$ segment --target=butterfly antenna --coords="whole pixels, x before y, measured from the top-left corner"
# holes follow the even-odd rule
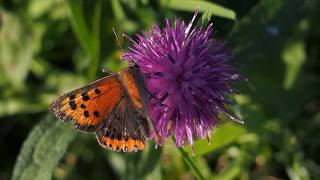
[[[122,52],[124,52],[119,39],[116,31],[115,32],[115,28],[112,28],[114,34],[119,48],[121,51]]]

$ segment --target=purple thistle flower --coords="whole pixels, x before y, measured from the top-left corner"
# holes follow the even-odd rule
[[[172,28],[168,19],[165,20],[166,26],[162,31],[157,24],[153,25],[152,31],[143,33],[143,35],[137,35],[137,41],[133,41],[133,46],[123,57],[125,60],[132,61],[138,65],[142,74],[144,75],[148,89],[152,96],[149,103],[149,111],[162,137],[166,138],[173,133],[176,138],[176,145],[180,147],[184,145],[186,138],[192,146],[196,137],[198,137],[210,139],[212,129],[218,126],[218,113],[224,113],[235,121],[242,123],[241,121],[231,115],[224,106],[228,103],[226,96],[236,93],[230,86],[230,82],[242,80],[234,67],[228,63],[231,54],[226,48],[225,44],[214,39],[213,25],[193,27],[193,24],[198,12],[197,10],[190,23],[186,25],[184,21],[176,19]]]

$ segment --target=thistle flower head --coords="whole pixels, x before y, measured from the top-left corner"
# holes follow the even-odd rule
[[[226,95],[234,94],[234,90],[230,86],[230,82],[235,81],[239,81],[240,77],[233,66],[229,63],[230,53],[227,49],[224,43],[215,40],[212,24],[205,26],[198,26],[194,27],[193,23],[198,13],[197,11],[188,25],[182,20],[176,19],[172,27],[168,19],[165,22],[165,28],[161,29],[157,24],[154,24],[152,30],[141,35],[137,35],[137,40],[133,41],[133,46],[123,57],[125,60],[132,61],[139,66],[141,71],[145,78],[148,90],[152,95],[149,102],[149,110],[152,117],[161,136],[165,138],[172,134],[176,136],[176,143],[179,147],[184,145],[186,140],[192,145],[194,144],[194,139],[198,137],[210,139],[212,129],[218,125],[218,114],[223,113],[236,120],[226,109],[225,105],[227,104]]]

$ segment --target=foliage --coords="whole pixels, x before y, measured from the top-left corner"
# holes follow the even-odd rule
[[[318,23],[319,2],[315,0],[251,0],[247,1],[161,0],[157,1],[141,0],[95,0],[91,1],[77,0],[32,0],[28,1],[16,0],[2,0],[0,6],[0,77],[0,120],[2,124],[0,134],[1,150],[0,179],[102,179],[106,178],[129,179],[189,179],[195,177],[201,179],[260,179],[271,178],[294,179],[315,179],[320,176],[319,140],[320,116],[320,55],[320,27]],[[143,152],[125,154],[107,151],[101,148],[91,134],[79,133],[48,114],[48,104],[60,94],[105,75],[102,70],[117,71],[126,65],[120,59],[121,48],[127,49],[129,42],[119,35],[119,42],[115,39],[112,28],[119,34],[125,33],[131,36],[138,32],[147,30],[155,21],[163,25],[166,17],[170,19],[177,17],[189,21],[198,6],[203,16],[198,18],[201,23],[213,22],[218,38],[226,41],[234,53],[233,61],[248,80],[237,87],[241,93],[235,97],[235,104],[229,108],[245,121],[245,125],[237,125],[225,117],[221,117],[221,126],[213,131],[211,144],[198,140],[195,146],[195,157],[191,155],[191,146],[179,150],[170,139],[165,146],[154,149],[154,145],[151,141]]]

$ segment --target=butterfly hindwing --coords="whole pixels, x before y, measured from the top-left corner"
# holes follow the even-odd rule
[[[136,150],[143,150],[145,146],[145,141],[149,133],[148,131],[147,124],[145,117],[141,116],[134,108],[130,101],[129,97],[123,97],[114,110],[110,115],[103,123],[96,132],[98,142],[104,147],[116,151],[130,152]]]
[[[120,100],[123,95],[123,90],[120,83],[118,75],[113,75],[98,80],[88,85],[65,94],[53,102],[50,106],[50,111],[56,116],[66,122],[72,122],[74,127],[79,130],[83,131],[87,131],[91,132],[96,130],[104,119],[111,113],[114,107],[118,104]]]
[[[149,113],[148,104],[149,94],[143,77],[140,71],[136,69],[132,68],[124,70],[120,73],[120,79],[122,83],[125,88],[125,90],[129,97],[131,101],[133,106],[139,114],[146,118],[144,118],[144,120],[148,125],[148,129],[153,133],[151,134],[156,142],[156,143],[160,144],[162,143],[162,139],[158,132],[154,123],[151,118]]]

